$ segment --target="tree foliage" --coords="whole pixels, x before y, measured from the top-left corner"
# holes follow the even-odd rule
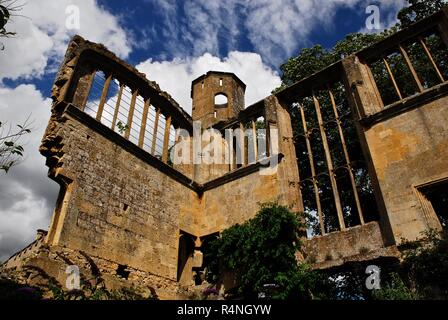
[[[327,49],[318,44],[310,48],[303,48],[297,57],[290,58],[287,62],[280,66],[282,73],[282,86],[276,90],[282,89],[313,74],[346,57],[362,49],[383,39],[390,34],[389,30],[379,34],[352,33],[348,35],[342,40],[336,43],[334,47],[330,49]]]
[[[384,300],[393,300],[448,299],[448,240],[446,231],[444,235],[434,231],[431,231],[426,233],[421,240],[409,242],[404,242],[401,247],[403,253],[401,263],[389,265],[381,265],[381,271],[380,275],[381,283],[381,288],[378,290],[367,290],[364,284],[365,280],[365,266],[357,266],[333,276],[341,280],[337,290],[339,299]]]
[[[0,0],[0,37],[10,37],[16,35],[16,33],[14,32],[9,31],[5,28],[9,21],[10,22],[12,17],[15,15],[12,13],[21,10],[23,6],[23,4],[17,4],[17,0]],[[0,43],[0,50],[1,50],[5,49],[2,43]]]
[[[392,273],[391,278],[388,282],[385,283],[381,289],[377,290],[373,290],[372,295],[374,300],[415,300],[419,299],[418,294],[409,289],[398,273]]]
[[[342,40],[336,43],[333,48],[327,49],[318,44],[309,48],[302,48],[297,57],[292,57],[280,67],[282,74],[282,85],[274,91],[280,90],[317,72],[332,64],[377,42],[382,40],[397,31],[440,10],[442,8],[447,5],[447,0],[407,0],[409,5],[401,10],[398,14],[399,23],[395,26],[380,33],[375,34],[359,33],[353,33],[349,34]]]
[[[299,97],[288,106],[293,126],[295,146],[301,178],[301,186],[306,216],[310,224],[309,232],[313,235],[321,235],[319,221],[316,217],[317,207],[315,196],[315,187],[311,181],[317,181],[325,232],[340,230],[331,183],[326,176],[328,169],[318,121],[312,96],[310,92],[306,97]],[[437,11],[446,3],[440,0],[424,1],[409,0],[409,7],[404,8],[399,15],[400,23],[390,29],[377,34],[351,33],[328,50],[320,45],[302,49],[297,57],[293,57],[280,67],[282,72],[282,84],[280,90],[315,73],[344,58],[384,39],[400,29]],[[355,123],[356,119],[351,114],[351,109],[348,105],[344,84],[336,83],[331,88],[335,98],[343,132],[348,151],[365,221],[377,220],[373,188],[358,136]],[[338,130],[327,88],[315,88],[313,93],[319,102],[334,167],[340,170],[336,173],[345,224],[352,226],[358,224],[358,209],[354,202],[346,172],[342,170],[346,165]],[[419,43],[410,43],[405,46],[424,90],[440,83],[440,78]],[[403,98],[421,92],[397,46],[396,52],[389,53],[386,57]],[[378,56],[378,61],[368,62],[384,103],[386,106],[398,101],[399,97],[391,81],[389,73],[383,61],[383,56]],[[426,44],[442,74],[448,78],[448,67],[446,61],[448,51],[438,33],[425,37]],[[313,177],[306,138],[310,141],[315,173]],[[307,131],[302,127],[302,119],[307,124]]]
[[[402,273],[409,287],[415,292],[421,296],[429,299],[433,298],[438,299],[448,299],[448,238],[446,232],[442,238],[438,233],[432,231],[426,233],[424,241],[413,242],[406,244],[412,248],[404,252],[404,262],[402,265]]]
[[[447,0],[408,0],[409,6],[402,9],[398,14],[398,18],[400,22],[401,27],[406,27],[415,22],[425,18],[435,13],[440,10],[447,5]]]
[[[248,298],[256,298],[262,293],[270,292],[269,297],[276,299],[288,299],[292,298],[305,299],[318,298],[322,292],[328,290],[313,290],[317,288],[323,288],[327,285],[319,273],[310,270],[308,266],[297,262],[296,255],[301,245],[299,236],[304,227],[300,220],[299,216],[286,208],[275,203],[269,203],[262,206],[257,215],[252,219],[243,224],[233,226],[225,230],[218,239],[213,241],[206,256],[208,262],[206,275],[209,282],[217,284],[221,282],[227,274],[231,274],[235,277],[238,294]]]
[[[10,11],[8,7],[4,5],[4,1],[0,2],[0,34],[1,36],[5,36],[9,34],[10,33],[6,31],[5,27],[11,16]]]

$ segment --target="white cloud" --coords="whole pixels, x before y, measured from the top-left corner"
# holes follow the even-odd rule
[[[249,3],[246,26],[249,31],[249,37],[258,52],[271,63],[281,63],[286,59],[295,54],[301,46],[309,44],[309,37],[312,31],[321,30],[330,31],[336,31],[340,22],[336,18],[337,10],[344,8],[351,8],[352,14],[367,17],[365,10],[368,5],[377,3],[379,5],[382,18],[390,24],[392,18],[396,17],[398,10],[404,6],[404,0],[299,0],[292,1],[288,0],[279,0],[275,1],[265,0],[247,2]]]
[[[0,109],[1,121],[12,125],[21,124],[30,116],[32,133],[23,137],[20,141],[25,147],[25,159],[18,165],[10,169],[8,175],[0,171],[0,257],[0,261],[5,259],[14,252],[22,248],[34,239],[37,228],[47,229],[58,192],[58,186],[47,177],[47,168],[45,164],[45,158],[39,153],[38,148],[48,121],[50,114],[51,100],[44,98],[34,85],[21,85],[15,88],[0,88]]]
[[[116,17],[97,4],[96,0],[29,0],[24,3],[23,10],[15,13],[23,16],[15,16],[7,26],[9,31],[17,32],[17,36],[1,40],[6,48],[0,52],[0,81],[4,78],[16,79],[20,77],[29,78],[42,76],[48,66],[49,59],[55,58],[59,61],[65,51],[69,39],[76,33],[81,35],[92,41],[105,44],[111,50],[125,59],[131,51],[132,44]],[[73,4],[79,6],[80,30],[70,30],[66,28],[66,20],[69,16],[65,13],[67,6]]]
[[[264,98],[270,94],[272,90],[280,85],[281,81],[277,73],[264,64],[259,54],[254,53],[233,51],[229,53],[228,57],[221,59],[208,53],[196,58],[180,59],[175,59],[171,61],[164,61],[160,62],[150,59],[137,65],[137,69],[146,74],[148,78],[157,82],[160,86],[162,90],[169,92],[172,96],[187,112],[191,114],[192,103],[190,97],[191,81],[211,70],[217,71],[232,72],[236,74],[246,85],[246,104],[247,106]]]
[[[36,229],[40,228],[47,229],[57,196],[58,186],[47,177],[47,170],[44,157],[40,155],[38,148],[50,116],[51,100],[44,98],[34,85],[20,85],[15,88],[1,87],[2,80],[8,78],[13,80],[22,79],[33,79],[54,71],[56,66],[49,63],[60,63],[69,39],[76,33],[92,41],[102,43],[122,58],[126,58],[130,53],[132,46],[130,38],[119,24],[118,19],[97,4],[97,0],[23,0],[23,9],[7,25],[8,31],[17,32],[17,37],[0,39],[6,48],[0,52],[0,120],[14,125],[23,123],[29,114],[32,122],[32,133],[24,137],[25,157],[21,164],[12,168],[8,174],[0,173],[0,261],[24,246],[34,238]],[[80,30],[70,30],[66,28],[66,7],[73,4],[79,8]]]
[[[397,17],[398,12],[403,8],[408,5],[407,0],[383,0],[378,6],[380,15],[379,19],[380,25],[380,29],[376,30],[377,29],[368,29],[364,24],[358,32],[367,33],[379,33],[396,25],[399,21]]]
[[[370,4],[378,3],[387,25],[395,18],[397,12],[404,4],[404,0],[273,0],[259,0],[255,1],[239,0],[233,0],[223,1],[219,0],[199,1],[193,0],[180,2],[161,0],[150,0],[156,4],[164,18],[163,26],[158,29],[163,37],[166,48],[176,56],[197,56],[207,52],[217,55],[226,49],[230,51],[236,49],[240,40],[246,38],[251,42],[256,52],[260,53],[264,60],[272,65],[278,65],[297,52],[301,46],[309,44],[309,35],[316,30],[337,30],[339,22],[335,20],[337,10],[343,8],[352,8],[354,15],[364,16],[366,7]],[[154,33],[155,38],[159,35]],[[246,30],[247,34],[241,32]],[[179,19],[180,14],[184,15]]]

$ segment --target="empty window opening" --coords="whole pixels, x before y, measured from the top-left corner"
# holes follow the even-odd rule
[[[206,268],[212,263],[209,253],[211,252],[211,248],[212,242],[218,238],[219,237],[219,233],[216,233],[201,237],[201,242],[200,251],[202,252],[203,256],[203,262],[201,267],[198,267],[194,268],[194,279],[195,285],[202,285],[206,279],[205,280],[205,275],[207,272]]]
[[[127,280],[130,274],[130,270],[129,272],[126,265],[119,265],[116,271],[116,273],[118,276]]]
[[[215,107],[218,108],[223,107],[227,107],[228,99],[226,95],[222,93],[218,93],[220,94],[216,94],[214,99]]]
[[[194,279],[193,268],[192,263],[195,246],[194,238],[193,236],[183,232],[181,232],[179,240],[178,257],[178,263],[177,278],[178,282],[185,283],[190,283]]]
[[[304,210],[307,215],[308,226],[307,231],[308,237],[312,237],[338,231],[360,225],[377,219],[377,208],[370,177],[351,115],[351,111],[348,105],[345,90],[341,83],[338,82],[330,85],[327,89],[317,90],[300,98],[290,106],[290,110],[295,146],[300,177],[300,186],[302,195]]]
[[[236,167],[237,169],[242,167],[243,160],[243,156],[241,143],[240,143],[237,141],[237,137],[234,136],[233,139],[233,160],[236,165]]]
[[[221,77],[219,81],[219,86],[223,86],[223,80]]]
[[[127,212],[129,208],[129,205],[125,203],[123,205],[123,212]]]
[[[431,30],[412,42],[403,43],[393,52],[381,57],[375,61],[370,62],[369,66],[385,106],[389,105],[446,81],[447,67],[443,57],[445,57],[448,50],[438,30]]]
[[[443,229],[448,229],[448,179],[443,182],[439,183],[426,187],[421,190],[424,196],[430,203],[433,211],[437,217]]]
[[[194,273],[194,282],[196,286],[202,285],[204,283],[205,279],[205,273],[203,271],[199,270],[195,270]]]
[[[98,108],[101,98],[103,90],[105,86],[106,80],[107,77],[103,71],[98,70],[93,77],[88,98],[84,110],[84,112],[91,116],[95,118],[97,116]]]

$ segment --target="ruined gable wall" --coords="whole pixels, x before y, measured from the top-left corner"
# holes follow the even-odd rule
[[[54,118],[50,123],[44,142],[44,148],[51,146],[51,141],[58,140],[62,146],[62,157],[57,165],[53,164],[53,169],[57,167],[57,171],[52,171],[57,181],[68,178],[73,181],[68,184],[66,195],[56,211],[50,231],[49,243],[84,251],[91,256],[98,256],[118,263],[173,279],[176,279],[178,235],[180,224],[180,215],[194,220],[194,215],[198,214],[198,198],[193,191],[119,146],[112,140],[105,137],[74,118],[68,116],[57,122]]]

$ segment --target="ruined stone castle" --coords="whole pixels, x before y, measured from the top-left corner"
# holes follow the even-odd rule
[[[153,288],[159,297],[168,299],[185,297],[182,290],[196,286],[195,276],[203,272],[203,256],[209,242],[230,226],[246,221],[256,214],[261,203],[276,201],[308,217],[310,224],[301,257],[315,268],[326,269],[342,267],[354,261],[400,260],[400,244],[407,240],[414,240],[430,229],[440,230],[447,226],[448,213],[444,195],[448,194],[448,11],[442,11],[322,70],[246,108],[244,101],[245,85],[235,74],[211,71],[194,80],[191,87],[193,107],[191,116],[155,83],[100,45],[89,42],[76,35],[71,41],[52,90],[52,113],[39,151],[46,157],[50,177],[60,185],[60,192],[48,232],[39,231],[37,240],[4,262],[2,270],[22,270],[37,268],[64,284],[66,265],[78,265],[86,275],[93,263],[111,288],[132,281]],[[172,162],[179,144],[194,140],[196,121],[202,124],[199,134],[210,127],[222,135],[212,140],[225,149],[222,162],[194,161],[205,157],[203,140],[196,146],[182,150],[184,163]],[[244,133],[227,137],[225,133],[237,130]]]

